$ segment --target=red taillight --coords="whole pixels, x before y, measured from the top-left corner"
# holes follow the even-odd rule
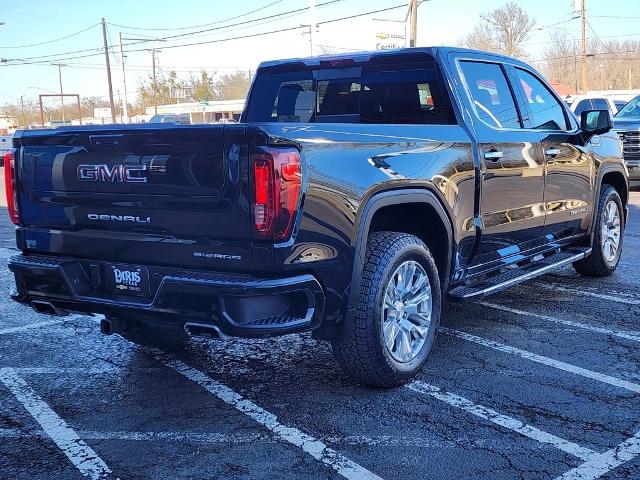
[[[259,238],[281,241],[288,239],[291,233],[300,202],[302,177],[299,153],[294,149],[262,148],[252,154],[255,191],[253,208],[255,231]]]
[[[13,223],[17,225],[19,222],[19,216],[17,200],[17,194],[15,172],[15,158],[14,151],[10,151],[4,155],[5,175],[5,187],[9,217]]]

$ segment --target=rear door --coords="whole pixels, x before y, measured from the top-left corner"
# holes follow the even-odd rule
[[[513,255],[536,245],[544,225],[544,180],[543,173],[544,161],[537,132],[523,129],[522,119],[516,103],[515,92],[511,89],[503,64],[484,61],[460,60],[459,67],[465,81],[475,120],[473,127],[476,131],[481,164],[480,180],[481,184],[480,211],[482,235],[479,249],[473,263],[482,264]]]
[[[545,195],[546,223],[543,233],[545,240],[549,242],[585,233],[589,227],[593,211],[594,167],[590,145],[578,146],[578,128],[577,121],[569,115],[560,100],[536,73],[520,67],[515,67],[512,71],[514,82],[521,90],[523,102],[522,109],[528,112],[526,122],[527,127],[538,132],[546,161]],[[592,141],[600,141],[596,136]]]

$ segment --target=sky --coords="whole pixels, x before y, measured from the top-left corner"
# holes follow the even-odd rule
[[[125,47],[125,65],[129,104],[134,102],[136,84],[151,73],[151,48],[158,49],[157,56],[161,74],[173,70],[184,78],[203,69],[220,74],[237,70],[254,71],[262,60],[308,56],[310,52],[309,36],[300,29],[249,38],[223,41],[229,38],[291,28],[311,23],[308,11],[236,26],[230,25],[307,7],[310,0],[179,0],[0,0],[0,64],[0,105],[17,102],[20,96],[36,98],[39,93],[59,93],[58,67],[49,63],[62,63],[63,92],[107,98],[108,91],[100,21],[103,16],[108,23],[114,93],[116,100],[123,84],[117,44],[120,31],[126,43],[136,43]],[[437,45],[456,45],[477,24],[480,15],[504,4],[506,0],[427,0],[419,6],[418,27],[418,46]],[[319,25],[314,42],[336,51],[376,49],[378,32],[403,33],[406,10],[403,6],[386,12]],[[517,0],[518,4],[534,18],[538,28],[532,32],[527,45],[533,65],[537,66],[552,32],[560,28],[579,39],[581,22],[574,18],[574,0]],[[600,38],[640,39],[640,16],[640,0],[586,0],[589,23]],[[405,4],[407,0],[341,0],[322,6],[331,0],[316,0],[316,21],[320,22]],[[11,65],[11,59],[23,59],[61,53],[66,55],[28,60],[45,63],[34,65]],[[160,40],[165,37],[214,28],[209,32]],[[35,46],[16,47],[46,42],[79,32],[85,31],[66,39]],[[209,44],[175,47],[187,43],[215,41]],[[89,50],[73,54],[65,53],[77,50]],[[83,55],[95,55],[83,58],[68,58]],[[198,28],[182,28],[203,25]]]

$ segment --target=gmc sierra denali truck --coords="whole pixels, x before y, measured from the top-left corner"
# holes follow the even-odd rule
[[[49,315],[82,312],[102,314],[101,331],[118,334],[137,344],[178,348],[192,335],[261,337],[310,330],[315,338],[331,341],[338,362],[360,383],[391,387],[407,381],[423,367],[432,348],[445,301],[470,302],[570,263],[581,275],[604,276],[613,273],[619,262],[627,213],[628,177],[608,111],[583,111],[580,124],[537,71],[513,58],[462,49],[434,47],[269,62],[259,65],[240,125],[114,125],[17,132],[6,169],[9,211],[22,253],[9,261],[17,283],[13,298]]]

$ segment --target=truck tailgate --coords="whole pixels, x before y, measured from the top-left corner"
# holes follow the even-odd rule
[[[16,139],[18,160],[19,200],[24,241],[28,250],[89,258],[201,266],[228,263],[232,258],[235,267],[250,264],[251,224],[248,181],[249,137],[253,135],[243,125],[141,126],[84,127],[25,132]]]

